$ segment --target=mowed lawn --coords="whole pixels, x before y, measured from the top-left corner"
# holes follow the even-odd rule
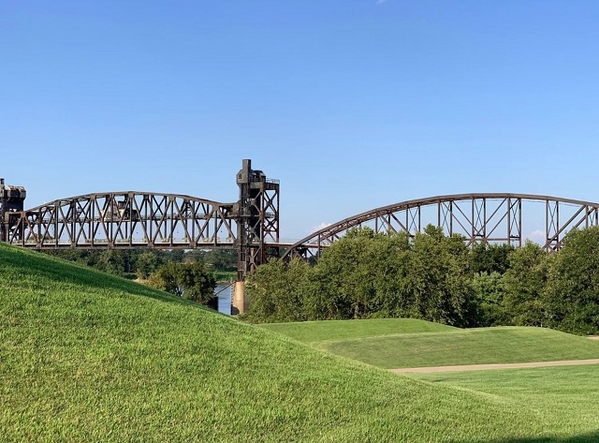
[[[387,322],[376,320],[313,322],[290,324],[263,325],[268,328],[308,342],[315,346],[347,357],[383,367],[441,366],[455,364],[502,363],[599,358],[598,342],[548,329],[511,327],[465,330],[446,327],[435,332],[436,324],[427,330],[427,322],[394,319]],[[531,443],[551,442],[574,443],[599,443],[599,369],[599,365],[580,366],[527,369],[412,374],[408,376],[442,387],[453,387],[484,396],[488,400],[512,404],[543,421],[548,420],[546,431],[555,436],[540,435],[528,438],[486,439],[473,439],[472,442]]]
[[[332,353],[383,368],[400,368],[457,365],[534,362],[539,361],[573,360],[594,359],[599,358],[599,342],[549,329],[526,327],[498,327],[434,333],[403,334],[318,342],[315,346]]]
[[[386,335],[431,332],[460,332],[460,329],[445,325],[416,319],[397,318],[379,319],[341,320],[280,323],[266,323],[259,326],[288,336],[294,339],[307,343],[314,343],[323,341],[353,339]]]
[[[520,401],[417,380],[328,354],[270,331],[238,321],[143,286],[38,254],[0,244],[0,442],[261,442],[500,442],[554,441],[565,430],[555,429],[550,416],[533,410]],[[576,438],[588,428],[567,428],[568,437]]]
[[[504,370],[458,372],[454,373],[410,374],[410,376],[445,386],[458,386],[464,389],[485,393],[496,398],[501,398],[507,401],[515,401],[532,411],[548,418],[553,431],[565,434],[578,434],[577,438],[565,440],[575,442],[599,442],[599,390],[599,365],[586,365],[581,366]]]
[[[283,334],[329,352],[386,369],[436,366],[570,360],[599,359],[599,342],[586,338],[549,329],[529,327],[506,327],[462,329],[415,319],[368,319],[364,320],[325,321],[267,324],[259,326]]]

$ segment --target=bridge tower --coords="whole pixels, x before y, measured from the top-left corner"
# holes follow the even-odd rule
[[[236,180],[239,187],[239,201],[235,204],[233,212],[237,225],[237,235],[236,244],[238,253],[237,282],[234,292],[234,305],[240,313],[244,312],[248,304],[245,296],[244,283],[247,273],[266,261],[271,257],[279,255],[278,247],[267,247],[267,243],[274,244],[279,244],[279,207],[280,199],[279,194],[280,184],[278,180],[268,179],[263,171],[251,169],[251,159],[243,159],[241,169],[237,175]]]
[[[13,226],[10,215],[14,212],[20,212],[24,211],[24,201],[26,197],[26,191],[24,187],[8,185],[5,185],[4,179],[0,177],[0,241],[7,242],[8,238],[8,233]]]

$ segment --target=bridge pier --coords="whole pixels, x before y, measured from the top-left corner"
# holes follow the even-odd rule
[[[268,244],[279,244],[279,181],[267,178],[263,171],[251,169],[251,159],[243,159],[241,169],[235,178],[239,188],[239,199],[233,208],[232,215],[237,225],[237,237],[235,243],[238,255],[237,272],[237,281],[234,287],[233,300],[233,313],[242,314],[248,310],[250,301],[245,294],[245,281],[247,274],[260,265],[267,262],[270,257],[279,257],[279,249]]]
[[[232,309],[231,314],[236,315],[246,313],[249,307],[249,301],[246,297],[245,290],[245,281],[236,281],[233,287],[232,302]]]

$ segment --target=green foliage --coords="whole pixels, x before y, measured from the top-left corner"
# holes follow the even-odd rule
[[[404,234],[378,234],[367,228],[353,230],[325,250],[317,263],[310,268],[297,262],[287,267],[279,262],[264,265],[250,278],[251,284],[248,288],[252,302],[247,319],[262,322],[400,317],[418,318],[461,327],[506,325],[525,326],[546,326],[580,334],[599,334],[599,227],[571,231],[565,238],[563,248],[558,252],[549,255],[539,244],[528,241],[520,249],[506,245],[492,245],[478,244],[469,250],[460,236],[446,237],[440,228],[429,226],[412,238]]]
[[[228,282],[235,281],[237,278],[237,272],[235,271],[215,271],[214,273],[215,279],[216,277],[217,282]]]
[[[238,259],[236,250],[219,249],[215,249],[210,251],[205,251],[204,258],[203,262],[210,266],[215,270],[220,271],[237,271],[237,261]]]
[[[124,275],[126,271],[126,265],[129,261],[129,258],[125,255],[128,251],[109,249],[110,250],[105,250],[100,253],[98,261],[94,266],[101,271],[115,275],[120,276]]]
[[[408,280],[414,302],[412,306],[412,316],[418,318],[456,326],[467,326],[473,323],[474,305],[473,294],[470,282],[471,277],[468,264],[469,252],[461,236],[444,237],[442,229],[429,225],[423,233],[416,233],[413,244],[413,255],[410,264]]]
[[[541,326],[547,325],[547,318],[543,295],[549,272],[549,255],[537,244],[528,240],[524,246],[513,251],[509,256],[510,268],[504,275],[503,281],[504,295],[504,306],[509,318],[509,324],[516,325]]]
[[[184,298],[190,300],[214,307],[215,299],[214,290],[216,286],[216,280],[213,274],[207,271],[202,263],[196,262],[194,263],[170,263],[163,266],[150,276],[149,284],[156,288]]]
[[[504,302],[504,277],[499,273],[494,271],[490,273],[484,272],[475,274],[472,279],[472,288],[475,294],[477,310],[478,310],[476,324],[483,326],[492,326],[505,325],[511,323]]]
[[[474,273],[485,273],[489,274],[494,273],[503,274],[510,268],[509,260],[509,256],[515,249],[515,247],[508,244],[497,244],[477,243],[472,247],[470,257],[470,267]]]
[[[371,230],[365,228],[352,231],[345,237],[326,250],[312,273],[313,283],[305,285],[306,291],[305,299],[307,303],[305,309],[309,319],[333,319],[364,318],[376,312],[385,311],[389,315],[393,315],[394,311],[402,310],[387,295],[398,293],[398,288],[394,287],[401,272],[396,261],[386,259],[401,253],[402,247],[407,248],[407,238],[404,234],[394,237],[375,233]]]
[[[237,250],[233,249],[220,249],[206,250],[198,249],[196,250],[192,250],[185,252],[183,260],[187,262],[193,262],[198,261],[203,263],[208,267],[216,271],[226,272],[227,271],[237,271]]]
[[[302,293],[300,289],[302,283],[310,271],[309,265],[299,260],[292,260],[287,266],[280,260],[275,259],[257,268],[255,272],[250,274],[246,282],[246,289],[251,301],[251,312],[247,317],[264,321],[297,321],[306,319],[302,309],[297,309],[302,307]]]
[[[440,229],[429,226],[424,233],[416,235],[412,242],[405,232],[391,235],[376,233],[367,228],[353,230],[326,250],[316,265],[312,267],[296,261],[286,266],[278,261],[273,261],[260,267],[248,277],[247,292],[251,299],[250,310],[246,317],[253,321],[279,322],[285,321],[337,319],[380,317],[414,317],[459,326],[470,325],[473,320],[473,292],[470,284],[469,253],[461,237],[445,237]]]
[[[548,312],[548,324],[553,327],[581,334],[599,334],[599,225],[582,230],[573,230],[567,236],[563,246],[552,262],[546,293],[545,308]]]
[[[153,251],[147,251],[142,252],[138,256],[136,262],[136,271],[139,278],[144,279],[148,279],[150,275],[156,271],[164,262],[161,256]]]
[[[176,263],[200,261],[215,271],[230,272],[236,271],[237,259],[236,250],[193,250],[189,251],[177,250],[140,249],[113,249],[107,250],[93,249],[89,250],[81,249],[67,249],[43,251],[50,255],[89,266],[114,275],[121,276],[135,272],[139,278],[146,279],[161,266],[166,263]]]

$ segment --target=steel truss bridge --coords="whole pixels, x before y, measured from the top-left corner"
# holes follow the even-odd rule
[[[477,243],[505,243],[521,247],[527,238],[524,227],[527,220],[534,229],[535,236],[532,240],[540,242],[544,249],[549,252],[559,250],[568,231],[577,228],[599,225],[599,203],[540,195],[501,193],[475,193],[468,194],[447,195],[406,201],[382,207],[355,215],[328,226],[291,245],[284,257],[300,257],[306,259],[317,257],[321,251],[346,234],[349,230],[361,227],[369,227],[378,233],[385,232],[407,232],[412,236],[421,231],[429,224],[442,228],[446,235],[461,234],[469,245]]]
[[[38,250],[68,248],[95,249],[151,248],[160,249],[212,249],[217,248],[238,249],[238,278],[241,282],[248,272],[271,257],[279,255],[279,181],[268,179],[262,171],[251,169],[251,160],[243,160],[242,167],[236,178],[239,189],[239,200],[233,203],[224,203],[191,196],[130,191],[89,194],[56,200],[27,210],[23,209],[26,193],[24,188],[6,185],[0,180],[0,241]]]
[[[280,243],[279,214],[279,182],[267,178],[263,171],[251,169],[251,160],[244,160],[236,178],[240,197],[235,203],[224,203],[191,196],[130,191],[89,194],[56,200],[30,209],[24,210],[25,188],[5,185],[0,179],[0,240],[31,249],[92,248],[113,249],[128,248],[185,249],[236,249],[238,253],[238,280],[242,282],[248,272],[273,257],[310,259],[317,256],[325,249],[352,229],[367,226],[377,232],[406,232],[413,235],[429,224],[441,227],[447,235],[462,234],[468,243],[506,243],[520,247],[527,238],[525,227],[528,223],[536,232],[538,240],[548,252],[560,249],[566,233],[572,229],[599,225],[599,203],[530,194],[471,194],[449,195],[406,201],[378,208],[349,217],[316,232],[293,244]]]

